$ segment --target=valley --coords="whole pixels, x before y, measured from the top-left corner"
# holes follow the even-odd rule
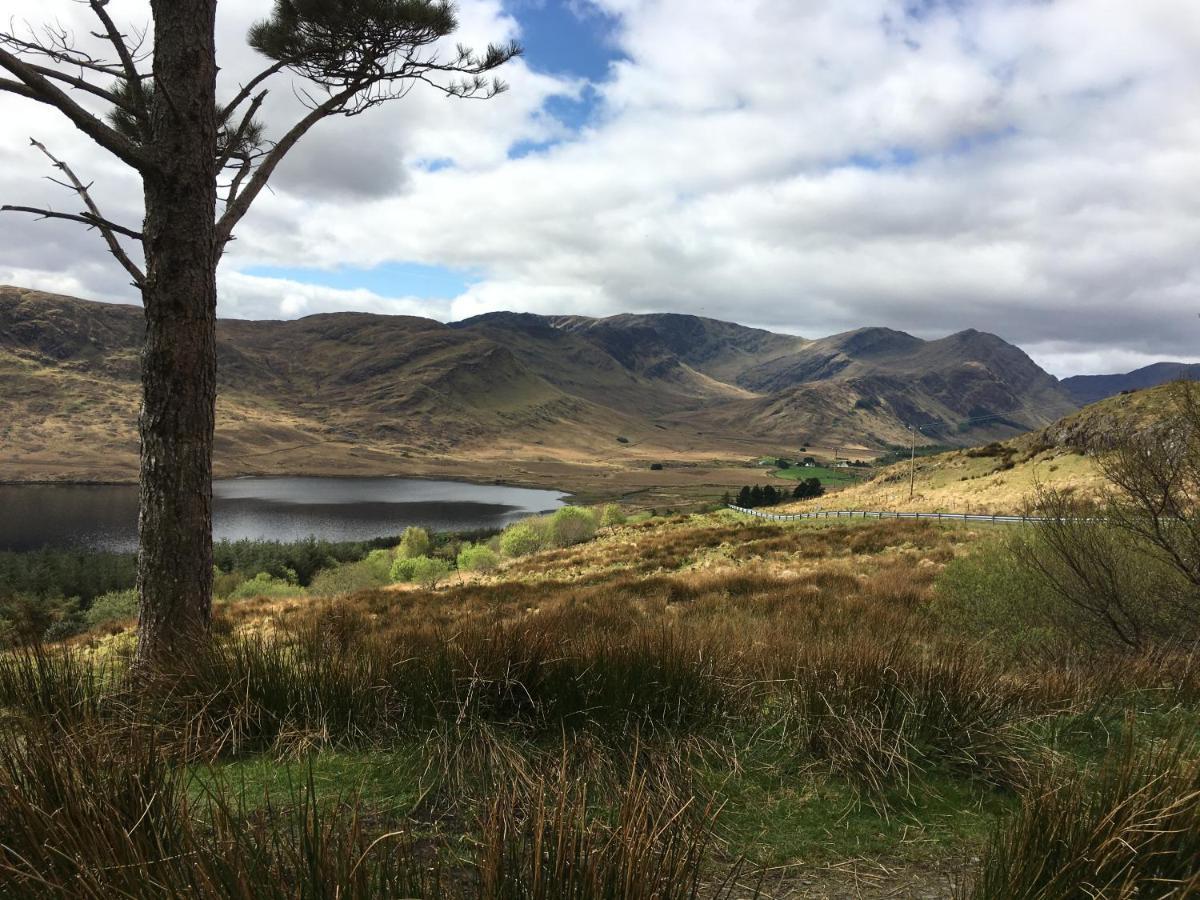
[[[215,467],[217,476],[296,474],[338,476],[397,474],[556,487],[587,498],[640,497],[648,503],[681,504],[745,483],[747,464],[762,455],[873,456],[905,442],[912,422],[939,441],[965,446],[1042,427],[1074,407],[1064,390],[1020,350],[991,335],[967,331],[934,342],[875,327],[813,340],[686,315],[624,315],[603,319],[495,313],[447,325],[419,318],[344,313],[273,322],[222,320],[219,324],[219,389]],[[0,286],[0,444],[0,481],[132,481],[136,476],[140,310]]]

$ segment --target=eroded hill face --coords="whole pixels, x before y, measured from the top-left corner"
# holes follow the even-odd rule
[[[964,445],[1045,425],[1072,408],[1063,390],[1019,349],[994,336],[969,331],[931,342],[886,329],[865,329],[814,341],[699,317],[680,315],[624,315],[603,319],[496,313],[448,325],[422,318],[343,313],[276,322],[223,320],[218,324],[219,378],[217,469],[222,474],[270,471],[356,474],[412,469],[411,460],[502,459],[564,460],[581,465],[632,465],[663,456],[681,459],[743,458],[807,446],[876,448],[905,441],[911,424],[927,425],[924,439]],[[0,478],[129,478],[135,473],[138,355],[143,326],[141,310],[4,287],[0,289],[0,447]],[[960,421],[984,418],[962,429]]]

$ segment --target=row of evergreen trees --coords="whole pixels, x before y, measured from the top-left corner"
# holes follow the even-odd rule
[[[781,490],[771,485],[742,486],[735,500],[727,491],[722,500],[724,506],[734,505],[744,508],[753,508],[765,506],[771,506],[790,499],[809,499],[823,496],[825,490],[819,479],[815,477],[799,481],[792,491]]]

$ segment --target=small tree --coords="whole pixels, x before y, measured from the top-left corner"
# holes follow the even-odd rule
[[[77,214],[17,205],[3,209],[78,223],[96,231],[141,294],[147,324],[141,358],[138,666],[183,666],[209,634],[212,596],[212,462],[216,393],[216,269],[233,233],[286,155],[320,120],[354,115],[403,96],[420,83],[454,97],[492,97],[505,86],[484,77],[519,53],[519,46],[491,46],[478,55],[462,47],[446,56],[441,43],[459,27],[452,4],[444,0],[275,0],[270,17],[252,26],[247,40],[268,62],[227,101],[217,100],[216,0],[150,0],[153,41],[142,43],[151,29],[132,29],[134,41],[111,19],[107,0],[85,0],[111,56],[103,58],[78,45],[71,30],[55,24],[29,35],[0,32],[0,89],[56,110],[98,145],[140,175],[146,216],[140,228],[113,222],[97,207],[86,180],[35,139],[31,145],[46,157],[84,209]],[[271,80],[285,71],[308,83],[291,88],[308,106],[298,120],[272,141],[258,118]]]
[[[763,505],[764,497],[762,486],[756,485],[751,488],[750,495],[750,507],[753,508]]]
[[[1059,600],[1104,629],[1116,643],[1136,652],[1168,641],[1189,642],[1200,640],[1200,393],[1194,384],[1180,383],[1171,388],[1174,414],[1152,425],[1133,422],[1114,432],[1110,431],[1092,449],[1110,485],[1098,504],[1069,491],[1040,484],[1029,512],[1043,518],[1038,526],[1014,540],[1013,549],[1018,561],[1039,574]]]
[[[744,509],[747,508],[751,508],[753,500],[752,496],[752,492],[749,486],[743,486],[739,491],[737,499],[737,506]]]
[[[440,582],[448,576],[451,570],[449,563],[441,558],[418,557],[413,559],[412,580],[428,590],[435,590]]]
[[[396,549],[397,555],[403,558],[414,558],[428,555],[431,548],[431,541],[426,529],[416,526],[408,526],[402,534],[401,540]]]

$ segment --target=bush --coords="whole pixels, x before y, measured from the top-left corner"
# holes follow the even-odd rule
[[[293,597],[303,595],[305,591],[293,582],[283,578],[277,578],[265,572],[260,572],[250,579],[245,581],[229,594],[229,599],[234,600],[261,597],[271,598],[276,597]]]
[[[84,615],[84,622],[90,629],[116,622],[138,618],[138,596],[136,590],[126,590],[107,593],[95,599]]]
[[[653,471],[662,471],[664,468],[664,464],[656,462],[651,464],[649,468]]]
[[[499,559],[496,553],[489,547],[485,545],[472,545],[468,544],[461,549],[457,556],[457,568],[462,571],[485,573],[494,571],[499,566]]]
[[[404,530],[400,543],[397,548],[397,555],[406,558],[414,558],[428,555],[431,548],[430,537],[425,529],[417,526],[410,526]]]
[[[626,524],[626,517],[624,512],[618,504],[611,503],[604,506],[601,512],[600,519],[600,525],[603,527],[613,527]]]
[[[503,554],[510,557],[522,557],[537,552],[547,546],[548,542],[547,528],[538,520],[527,520],[510,526],[504,530],[500,537],[500,547]]]
[[[391,555],[387,550],[378,550],[372,552],[367,559],[359,562],[345,563],[322,571],[314,578],[310,588],[311,593],[317,596],[332,597],[383,586],[390,583]]]
[[[370,552],[361,564],[374,576],[379,584],[387,584],[393,557],[389,550],[379,549]]]
[[[393,581],[405,583],[417,583],[427,588],[432,589],[451,572],[451,566],[446,560],[436,557],[421,556],[412,558],[398,558],[392,566],[391,575]]]
[[[398,557],[393,562],[389,574],[389,580],[393,583],[405,583],[412,582],[416,558]]]
[[[413,559],[412,580],[429,590],[435,589],[441,581],[447,577],[451,570],[449,563],[440,558],[418,557]]]
[[[591,511],[581,507],[565,506],[556,511],[551,520],[553,541],[556,546],[565,547],[584,542],[594,537],[597,528],[596,517]]]

